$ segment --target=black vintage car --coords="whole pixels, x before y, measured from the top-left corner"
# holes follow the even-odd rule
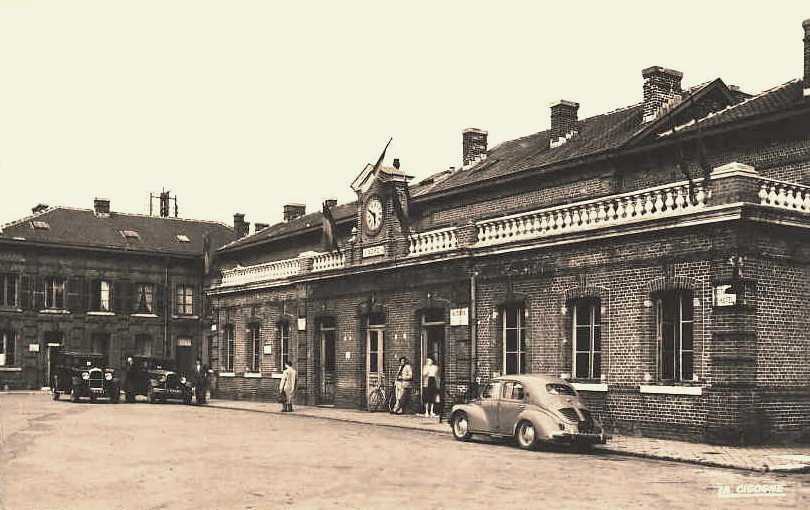
[[[192,382],[176,371],[174,361],[160,358],[144,356],[130,356],[125,363],[125,370],[123,386],[127,402],[134,402],[136,395],[145,395],[150,403],[164,402],[168,400],[180,400],[187,404],[192,404],[193,388]]]
[[[120,396],[120,384],[119,377],[115,370],[105,366],[103,354],[93,353],[70,352],[57,352],[51,382],[53,400],[59,400],[61,393],[70,394],[71,401],[78,402],[81,397],[88,397],[92,402],[99,398],[107,398],[113,403],[118,403]]]

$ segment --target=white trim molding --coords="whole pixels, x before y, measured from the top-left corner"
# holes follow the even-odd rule
[[[282,377],[282,373],[272,373],[271,376],[272,379],[281,379]]]
[[[130,315],[131,317],[148,318],[156,318],[160,317],[156,314],[152,313],[134,313]]]
[[[582,383],[573,382],[569,383],[578,391],[597,392],[608,392],[608,385],[605,383]]]
[[[663,385],[639,385],[640,393],[655,394],[686,395],[698,396],[702,395],[703,390],[703,386],[685,386]]]
[[[41,314],[50,314],[63,315],[67,315],[71,313],[69,310],[63,309],[43,309],[38,311]]]
[[[234,377],[237,375],[233,372],[220,372],[218,375],[218,376],[223,377]]]
[[[244,378],[262,378],[262,374],[258,372],[246,372],[243,374]]]
[[[92,316],[116,316],[115,312],[107,311],[89,311],[85,313],[87,314],[85,315]]]
[[[0,372],[19,372],[23,371],[21,367],[10,367],[0,366]]]

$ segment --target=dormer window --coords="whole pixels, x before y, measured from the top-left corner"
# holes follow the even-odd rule
[[[37,230],[49,230],[50,228],[49,224],[46,222],[38,220],[33,220],[35,221],[31,221],[31,223],[32,229]]]
[[[127,239],[139,240],[140,236],[138,232],[133,230],[122,230],[120,232],[123,237]]]
[[[178,234],[177,233],[176,238],[179,242],[186,243],[190,243],[191,241],[189,237],[185,234]]]

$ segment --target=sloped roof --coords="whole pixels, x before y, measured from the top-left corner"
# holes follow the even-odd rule
[[[217,222],[110,212],[108,217],[97,216],[93,210],[62,207],[58,206],[45,209],[35,214],[1,226],[0,240],[9,239],[78,247],[112,249],[182,255],[203,255],[203,233],[208,233],[214,246],[220,246],[234,239],[235,235],[230,227]],[[124,237],[123,231],[137,232],[137,237]],[[41,222],[48,228],[34,228],[34,222]],[[177,235],[187,236],[188,242],[181,241]]]

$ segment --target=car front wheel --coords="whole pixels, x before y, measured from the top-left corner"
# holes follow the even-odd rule
[[[518,446],[523,449],[530,450],[535,449],[537,444],[537,437],[534,425],[529,421],[524,420],[519,423],[515,433]]]
[[[462,412],[456,412],[451,419],[451,426],[454,438],[460,441],[467,441],[470,439],[471,435],[469,423],[469,419],[466,413]]]

